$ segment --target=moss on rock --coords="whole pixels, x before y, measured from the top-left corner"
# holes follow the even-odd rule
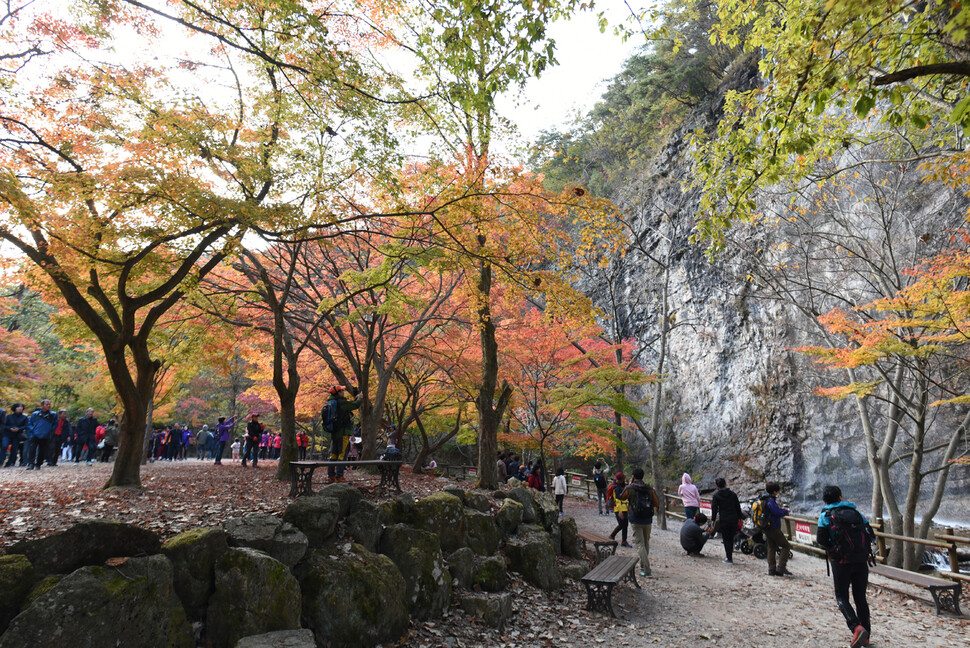
[[[415,503],[414,522],[417,527],[438,536],[442,551],[452,551],[465,545],[466,537],[466,521],[465,510],[460,499],[447,493],[439,492],[424,498]]]
[[[190,618],[200,620],[204,618],[206,605],[215,588],[215,564],[229,548],[225,531],[220,528],[200,528],[187,531],[168,540],[162,546],[162,552],[172,562],[175,591]]]
[[[24,601],[27,597],[34,582],[34,568],[25,554],[9,554],[0,556],[0,634],[6,628],[12,618],[18,614]]]
[[[434,534],[402,525],[384,528],[379,545],[380,552],[393,560],[403,576],[407,586],[406,593],[411,617],[420,620],[438,617],[450,605],[452,589],[451,576],[441,553],[438,539]]]
[[[473,579],[473,583],[478,586],[483,590],[489,592],[497,592],[503,590],[508,583],[506,562],[503,556],[490,556],[476,559],[474,567]]]

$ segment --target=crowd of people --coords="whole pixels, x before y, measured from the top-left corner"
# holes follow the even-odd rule
[[[24,413],[24,404],[14,403],[8,412],[0,410],[0,466],[7,468],[19,466],[31,470],[40,469],[42,465],[56,466],[59,459],[77,464],[84,460],[89,466],[96,461],[108,462],[119,441],[120,434],[115,418],[110,418],[103,424],[99,422],[93,409],[88,409],[85,414],[73,423],[68,419],[66,410],[62,409],[54,413],[50,399],[44,399],[29,416]]]

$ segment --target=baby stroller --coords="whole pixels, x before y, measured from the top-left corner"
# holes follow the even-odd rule
[[[746,555],[753,555],[759,559],[765,559],[767,556],[767,547],[763,532],[752,523],[750,517],[740,525],[741,527],[735,537],[735,549]]]

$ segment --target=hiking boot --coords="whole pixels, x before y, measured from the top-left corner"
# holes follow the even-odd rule
[[[850,648],[858,648],[868,642],[867,641],[869,636],[868,632],[861,624],[856,626],[853,632],[852,640],[850,644]]]
[[[793,573],[788,570],[786,569],[788,568],[783,568],[780,570],[778,570],[778,574],[784,576],[793,576]]]
[[[345,477],[343,476],[339,476],[334,479],[335,484],[336,483],[346,483],[347,481]]]
[[[773,569],[769,569],[768,571],[768,575],[771,576],[777,576],[779,575],[777,571]]]

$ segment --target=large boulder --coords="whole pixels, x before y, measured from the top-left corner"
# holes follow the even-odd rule
[[[465,502],[465,495],[466,491],[459,486],[452,484],[450,484],[443,487],[441,491],[448,493],[457,497],[461,500],[464,505]]]
[[[273,631],[298,629],[300,625],[301,594],[299,584],[286,565],[264,553],[250,548],[231,548],[217,561],[215,571],[215,592],[210,600],[207,612],[207,628],[209,640],[214,648],[228,648],[234,646],[241,638]]]
[[[475,564],[475,553],[469,548],[465,547],[452,552],[448,557],[447,562],[449,571],[454,581],[460,587],[469,589],[472,585],[473,572]]]
[[[264,552],[289,567],[293,567],[306,553],[309,542],[307,536],[293,525],[269,514],[256,513],[237,518],[231,518],[225,521],[224,527],[228,537],[228,544],[232,547],[247,547]]]
[[[558,524],[551,527],[547,532],[549,536],[554,552],[558,555],[562,553],[561,531]]]
[[[493,555],[498,548],[501,536],[492,514],[466,509],[465,514],[467,532],[466,541],[467,546],[480,555]]]
[[[315,550],[301,567],[302,610],[304,623],[312,630],[318,644],[335,648],[355,648],[393,642],[401,638],[407,630],[409,620],[405,581],[397,567],[389,557],[367,551],[363,546],[345,544],[333,555]]]
[[[460,499],[447,493],[439,492],[424,498],[415,503],[414,520],[415,526],[438,536],[442,550],[448,552],[455,550],[465,545],[466,529],[465,509]]]
[[[524,507],[521,503],[511,498],[506,498],[503,502],[501,507],[494,517],[498,528],[504,536],[508,536],[514,534],[521,523],[523,519]]]
[[[340,514],[341,505],[339,499],[317,495],[315,496],[298,498],[288,505],[283,515],[284,522],[291,524],[302,532],[307,538],[310,549],[319,548],[334,536]]]
[[[356,488],[346,483],[334,483],[327,486],[317,492],[318,496],[337,500],[340,504],[339,517],[343,518],[349,515],[355,504],[363,499],[362,493]]]
[[[384,528],[379,547],[380,553],[389,557],[397,566],[407,585],[406,593],[411,617],[421,621],[439,616],[450,606],[452,589],[451,576],[441,553],[438,539],[434,534],[402,525]]]
[[[520,486],[511,489],[508,493],[508,497],[518,502],[523,506],[522,517],[522,521],[526,523],[535,523],[537,519],[536,505],[533,492],[531,489]]]
[[[0,636],[0,648],[24,648],[30,646],[68,646],[75,648],[190,648],[194,646],[193,633],[174,591],[172,564],[164,556],[154,555],[149,557],[122,559],[113,567],[87,566],[59,579],[53,587],[36,598],[13,620],[5,633]]]
[[[488,626],[502,630],[512,613],[512,598],[510,593],[487,594],[483,593],[471,593],[462,597],[460,604],[462,608],[466,613],[482,618]]]
[[[550,493],[542,493],[536,499],[536,521],[547,530],[552,531],[553,527],[558,525],[559,517],[559,513],[558,506]]]
[[[305,629],[278,631],[241,638],[234,648],[316,648],[316,643],[312,631]]]
[[[590,571],[590,564],[585,560],[577,560],[579,561],[569,563],[563,566],[561,570],[562,575],[575,581],[580,581],[584,575]]]
[[[27,556],[38,575],[65,574],[84,566],[103,564],[109,558],[153,555],[160,552],[161,543],[158,537],[150,531],[122,522],[92,519],[82,521],[62,532],[38,539],[19,542],[6,549],[8,554],[23,554]]]
[[[556,563],[556,555],[548,534],[543,531],[537,531],[531,530],[525,533],[521,534],[506,541],[505,551],[510,561],[510,569],[520,574],[529,582],[545,590],[558,590],[562,585],[562,578]]]
[[[346,535],[355,542],[362,545],[370,551],[376,552],[383,528],[381,510],[379,506],[366,500],[362,500],[354,505],[346,522]]]
[[[466,491],[463,500],[466,507],[487,513],[491,513],[491,503],[487,495],[481,491]]]
[[[582,542],[578,534],[578,527],[574,517],[564,517],[559,522],[559,528],[561,536],[561,553],[572,558],[577,559],[583,558],[582,546]]]
[[[508,582],[506,560],[501,556],[489,556],[487,557],[480,557],[475,560],[473,575],[473,584],[478,586],[483,590],[489,592],[497,592],[505,589]]]
[[[204,618],[206,605],[215,588],[215,565],[219,558],[229,549],[225,531],[220,528],[204,528],[190,530],[171,538],[162,545],[162,552],[171,562],[173,566],[175,590],[188,616],[193,619],[200,620]]]
[[[0,555],[0,634],[7,627],[11,619],[19,613],[22,604],[34,584],[34,569],[28,558],[22,554]]]
[[[382,502],[379,506],[381,513],[381,520],[384,525],[389,525],[404,523],[410,523],[413,521],[415,512],[415,499],[410,493],[401,493],[392,499]]]

